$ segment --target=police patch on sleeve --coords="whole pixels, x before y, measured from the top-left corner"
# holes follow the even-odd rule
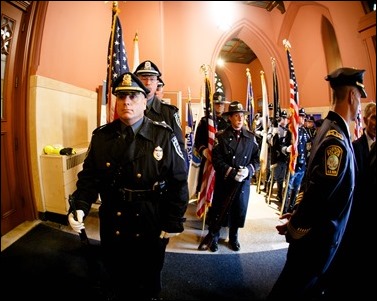
[[[163,149],[159,146],[158,146],[154,149],[153,154],[154,158],[158,161],[160,161],[163,157]]]
[[[343,151],[341,147],[334,145],[327,147],[325,153],[325,161],[326,163],[325,174],[329,176],[338,176],[339,169],[343,153]]]
[[[177,139],[176,136],[174,136],[171,141],[172,141],[174,147],[177,154],[184,160],[185,160],[185,159],[182,152],[181,148]]]
[[[177,124],[179,127],[180,129],[181,127],[181,123],[180,118],[178,113],[176,112],[174,115],[175,120]]]

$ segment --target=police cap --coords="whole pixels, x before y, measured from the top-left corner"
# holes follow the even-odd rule
[[[160,87],[164,87],[165,85],[165,84],[161,78],[159,76],[158,78],[158,82],[157,86]]]
[[[309,114],[308,116],[307,114],[307,121],[311,121],[314,122],[315,120],[314,115],[313,114]]]
[[[113,85],[113,89],[112,92],[115,96],[120,93],[136,92],[140,92],[144,94],[146,97],[150,92],[150,90],[143,85],[143,84],[137,76],[130,72],[126,72],[117,78]]]
[[[230,103],[226,101],[225,94],[222,92],[215,92],[213,95],[213,102],[216,104],[221,104]]]
[[[136,68],[136,69],[134,73],[139,76],[140,75],[154,75],[159,77],[162,75],[157,66],[152,62],[148,60],[143,62]]]
[[[305,109],[304,108],[300,108],[299,111],[299,116],[307,117],[306,116]]]
[[[356,68],[342,67],[344,68],[339,68],[334,71],[325,77],[325,80],[330,82],[330,84],[331,88],[335,89],[336,87],[343,86],[354,86],[358,88],[361,94],[362,99],[368,97],[364,88],[363,79],[365,71],[366,70],[354,69]]]
[[[280,117],[285,118],[289,117],[288,116],[288,115],[286,110],[282,110],[280,114]]]
[[[245,110],[244,111],[243,105],[238,101],[234,101],[229,104],[229,106],[228,111],[223,113],[222,116],[226,116],[230,115],[234,113],[241,112],[245,114],[245,115],[249,115],[251,113]]]

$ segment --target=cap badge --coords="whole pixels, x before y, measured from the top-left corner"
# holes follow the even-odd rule
[[[144,68],[146,70],[152,70],[151,62],[147,61],[146,63],[145,61]]]
[[[126,86],[131,87],[132,85],[132,80],[131,75],[127,74],[125,75],[124,75],[122,83],[122,86]]]

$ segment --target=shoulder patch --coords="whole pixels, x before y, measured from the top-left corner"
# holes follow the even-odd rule
[[[172,143],[177,154],[184,160],[185,160],[184,156],[182,152],[181,148],[177,139],[176,136],[174,136],[171,141],[172,141]]]
[[[174,113],[174,118],[176,122],[180,129],[181,127],[181,123],[180,118],[178,112]]]
[[[343,149],[340,147],[336,145],[331,145],[326,148],[325,153],[325,163],[326,161],[325,174],[328,176],[338,176],[339,169],[342,158],[343,153]]]
[[[338,138],[342,140],[344,140],[344,138],[342,134],[341,134],[337,131],[333,129],[331,130],[330,130],[326,133],[326,137],[329,136],[333,136]]]

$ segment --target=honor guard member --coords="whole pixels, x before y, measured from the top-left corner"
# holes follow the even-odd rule
[[[160,99],[162,100],[164,93],[164,88],[165,84],[161,78],[160,76],[158,79],[157,89],[156,92],[156,96]]]
[[[221,227],[229,227],[228,236],[229,239],[228,244],[229,248],[234,251],[239,251],[241,247],[238,237],[238,229],[244,227],[250,194],[250,179],[259,165],[259,149],[254,136],[250,130],[245,127],[245,118],[250,112],[246,111],[238,100],[230,103],[228,112],[222,114],[229,119],[230,125],[224,130],[218,133],[214,148],[212,154],[212,162],[216,172],[215,185],[212,204],[208,212],[208,233],[213,237],[212,241],[208,246],[200,245],[198,250],[206,250],[208,247],[210,251],[215,252],[218,250],[218,242],[220,237]],[[237,191],[233,190],[237,187]]]
[[[164,122],[170,126],[173,130],[179,142],[182,151],[185,157],[186,163],[187,171],[188,173],[188,156],[187,152],[185,148],[185,144],[184,137],[182,131],[178,108],[176,106],[166,103],[160,99],[156,93],[158,86],[159,82],[164,83],[160,79],[162,75],[157,66],[152,62],[153,61],[148,60],[143,62],[138,66],[134,72],[137,76],[142,82],[150,91],[147,96],[147,107],[145,111],[145,115],[151,119],[155,121]]]
[[[197,195],[200,191],[202,183],[202,178],[205,164],[208,152],[208,128],[207,117],[203,116],[200,121],[197,128],[195,133],[194,146],[195,151],[197,151],[201,158],[200,168],[198,178],[198,184],[196,190]],[[226,99],[225,94],[221,92],[215,92],[213,95],[213,100],[215,115],[214,122],[216,131],[221,131],[228,127],[229,123],[223,116],[225,109],[225,104],[230,103]]]
[[[161,290],[161,272],[164,263],[165,249],[170,237],[179,234],[184,230],[183,223],[188,200],[187,176],[184,157],[174,132],[166,123],[153,121],[144,115],[147,100],[146,96],[150,92],[134,74],[126,72],[114,82],[113,93],[116,97],[119,118],[94,130],[83,169],[78,175],[77,188],[73,195],[77,217],[75,221],[71,206],[68,218],[71,227],[79,234],[85,227],[83,219],[88,216],[91,206],[100,196],[101,202],[99,210],[101,246],[103,250],[105,266],[109,275],[108,283],[111,287],[111,295],[117,300],[130,299],[141,300],[156,300]]]
[[[297,155],[294,173],[291,173],[288,184],[288,189],[284,208],[283,209],[283,213],[292,212],[300,186],[304,176],[306,170],[307,162],[310,153],[311,145],[310,135],[309,134],[304,126],[306,115],[304,108],[299,108],[299,118],[297,142]],[[293,135],[288,130],[287,141],[291,141]],[[286,154],[291,151],[292,146],[289,146],[284,149]]]
[[[279,110],[279,114],[278,127],[273,129],[273,135],[270,141],[271,153],[271,167],[274,168],[273,177],[272,188],[275,182],[277,183],[277,187],[278,189],[276,199],[281,202],[283,199],[283,187],[286,176],[288,160],[288,156],[282,150],[288,146],[287,138],[288,134],[287,121],[287,114],[286,110]]]
[[[269,296],[269,300],[333,300],[324,298],[321,284],[332,263],[341,241],[348,222],[354,194],[356,169],[348,124],[355,120],[360,106],[360,99],[366,97],[363,82],[364,70],[349,68],[340,68],[325,76],[333,91],[332,106],[315,138],[305,174],[293,213],[287,213],[280,218],[289,220],[285,223],[277,226],[278,233],[286,236],[286,240],[289,244],[285,265]]]

